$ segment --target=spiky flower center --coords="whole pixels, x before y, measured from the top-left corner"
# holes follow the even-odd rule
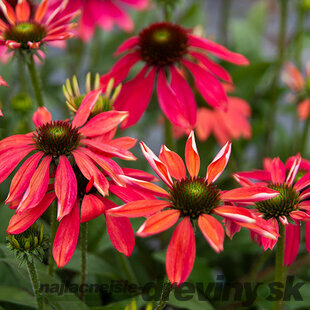
[[[45,28],[45,27],[40,24],[32,22],[23,22],[10,27],[4,32],[4,36],[5,40],[12,40],[21,44],[21,48],[28,49],[28,45],[26,44],[30,41],[31,42],[39,42],[45,37],[47,32]]]
[[[144,61],[151,65],[158,66],[167,66],[172,64],[180,60],[187,52],[187,48],[188,36],[186,30],[177,25],[165,22],[160,23],[156,23],[147,28],[140,32],[139,36],[139,40],[140,54]]]
[[[274,198],[268,200],[262,201],[256,203],[256,209],[263,214],[265,219],[275,218],[277,219],[282,216],[288,217],[290,213],[298,208],[299,199],[299,195],[293,187],[285,184],[270,184],[268,187],[279,192],[281,194]]]
[[[189,216],[193,219],[195,219],[201,214],[206,213],[210,213],[213,209],[219,205],[220,201],[220,192],[215,185],[211,184],[208,185],[204,178],[200,177],[193,178],[186,178],[179,181],[174,182],[172,189],[170,189],[170,200],[172,201],[173,207],[181,211],[184,216]]]
[[[34,135],[34,140],[36,145],[38,149],[42,151],[46,154],[51,155],[55,157],[62,155],[70,155],[71,151],[77,148],[79,144],[81,137],[79,133],[77,128],[73,128],[70,122],[66,121],[52,121],[41,126],[37,129]]]

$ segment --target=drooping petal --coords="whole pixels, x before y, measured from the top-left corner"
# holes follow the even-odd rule
[[[57,220],[59,221],[65,216],[70,213],[72,209],[77,198],[77,180],[75,174],[71,165],[69,161],[65,155],[61,155],[59,158],[59,163],[57,167],[55,178],[55,192],[58,199],[58,207]]]
[[[206,179],[209,185],[210,184],[214,182],[215,182],[217,178],[221,175],[227,164],[230,157],[231,149],[231,143],[227,142],[224,146],[219,152],[214,159],[209,165],[207,169]]]
[[[162,179],[162,181],[170,187],[171,187],[173,183],[167,166],[153,153],[151,149],[150,149],[142,142],[140,142],[141,149],[146,159],[149,163],[158,176]]]
[[[244,208],[235,206],[225,205],[224,206],[220,206],[213,209],[214,213],[228,219],[233,220],[238,222],[255,223],[255,220],[250,211]]]
[[[295,260],[297,256],[299,250],[300,240],[300,223],[297,221],[295,225],[291,223],[285,226],[285,240],[284,257],[283,266],[292,264]]]
[[[275,183],[284,183],[285,179],[285,167],[279,157],[272,159],[271,170],[271,174],[272,182]]]
[[[83,126],[89,117],[93,108],[98,100],[100,95],[102,91],[101,89],[97,89],[90,92],[86,95],[82,101],[82,102],[74,117],[72,122],[72,126],[76,127],[80,127]]]
[[[228,191],[224,192],[221,193],[221,198],[223,201],[234,202],[253,202],[271,199],[279,195],[279,192],[271,189],[267,187],[259,186],[253,186],[249,187],[246,187],[233,189]]]
[[[171,205],[171,202],[163,200],[139,200],[137,201],[133,201],[119,207],[114,208],[107,211],[107,214],[115,216],[122,216],[130,218],[132,218],[151,215]]]
[[[91,194],[84,196],[81,207],[81,215],[80,222],[83,223],[87,222],[99,216],[105,212],[106,208],[103,202],[100,198],[95,195]]]
[[[224,234],[224,230],[222,226],[215,218],[210,215],[207,214],[203,214],[199,216],[198,221],[198,225],[200,229],[207,241],[214,250],[218,253],[223,250]]]
[[[159,157],[159,158],[168,168],[170,175],[174,178],[180,181],[182,179],[186,177],[186,169],[183,161],[181,157],[176,153],[167,148],[165,145],[163,145],[160,152]]]
[[[234,221],[231,220],[227,218],[227,220],[225,217],[224,223],[225,231],[227,236],[232,240],[233,236],[238,232],[241,230],[241,226]]]
[[[44,107],[39,107],[33,115],[32,120],[35,126],[38,127],[39,127],[45,124],[46,123],[50,122],[52,120],[52,116],[50,112]]]
[[[192,131],[189,136],[186,143],[185,150],[185,160],[187,168],[188,171],[191,177],[195,177],[198,175],[200,167],[200,159],[197,148],[195,140],[194,132]]]
[[[118,55],[133,48],[138,45],[139,42],[138,37],[134,36],[126,40],[119,46],[114,54],[115,55],[117,56]]]
[[[185,217],[178,225],[175,230],[170,241],[167,251],[166,258],[166,268],[167,274],[169,279],[172,284],[176,283],[178,286],[186,280],[190,274],[192,270],[194,263],[195,259],[196,247],[194,231],[189,217]]]
[[[70,213],[63,218],[60,223],[57,230],[54,241],[53,248],[53,256],[56,263],[59,268],[61,268],[67,264],[70,260],[75,250],[78,240],[80,223],[79,216],[79,202],[77,199]]]
[[[49,207],[56,197],[54,193],[48,193],[36,207],[27,210],[21,214],[15,213],[15,214],[10,220],[9,225],[7,229],[7,233],[10,234],[19,234],[23,232],[27,229],[34,223],[37,221],[37,220],[46,210]]]
[[[46,194],[49,182],[49,169],[52,158],[53,157],[49,155],[45,156],[35,171],[29,183],[29,185],[17,209],[17,212],[20,213],[24,212],[26,209],[35,207],[43,198]]]
[[[176,223],[180,216],[180,211],[178,210],[165,210],[160,212],[149,217],[139,229],[136,234],[141,237],[146,237],[155,234],[159,233],[168,229],[174,225]]]

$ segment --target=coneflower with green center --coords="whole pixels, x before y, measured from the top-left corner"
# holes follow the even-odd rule
[[[223,250],[224,230],[221,224],[213,215],[218,215],[254,230],[270,238],[276,238],[277,234],[273,230],[269,231],[255,224],[255,218],[249,210],[233,205],[234,202],[260,201],[276,197],[279,193],[272,189],[262,186],[254,186],[247,188],[241,188],[225,191],[220,190],[214,183],[224,170],[229,159],[231,150],[231,143],[227,142],[208,167],[206,177],[199,177],[200,159],[196,146],[193,131],[187,141],[185,151],[185,161],[189,175],[187,177],[185,166],[180,156],[163,145],[159,158],[141,141],[141,146],[143,154],[151,166],[161,179],[168,187],[167,191],[153,184],[136,183],[136,188],[146,188],[156,196],[164,198],[133,201],[119,207],[108,210],[108,214],[117,216],[134,217],[148,217],[138,231],[138,236],[145,237],[159,233],[171,227],[181,218],[182,220],[175,229],[168,247],[166,258],[166,269],[170,283],[179,285],[187,279],[194,265],[196,247],[195,242],[195,235],[193,227],[197,224],[200,230],[212,248],[218,253]]]

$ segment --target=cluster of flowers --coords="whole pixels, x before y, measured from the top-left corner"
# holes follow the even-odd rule
[[[166,21],[151,25],[124,42],[117,50],[116,54],[126,53],[107,74],[102,75],[93,88],[89,87],[86,94],[81,94],[74,78],[74,93],[69,82],[65,91],[68,106],[76,113],[72,120],[52,120],[52,115],[42,106],[34,113],[33,120],[36,127],[34,132],[8,137],[0,141],[0,184],[19,166],[13,177],[6,203],[12,209],[16,210],[7,230],[8,234],[20,234],[34,224],[53,202],[57,200],[57,219],[60,223],[53,243],[53,256],[58,266],[62,267],[69,262],[77,245],[80,225],[104,214],[110,239],[116,249],[127,256],[132,253],[135,241],[134,234],[128,218],[141,217],[147,218],[136,234],[142,237],[147,237],[161,232],[177,224],[168,247],[166,259],[166,269],[170,282],[180,284],[187,279],[194,265],[196,247],[194,227],[197,225],[210,246],[217,252],[222,252],[225,232],[230,238],[243,227],[250,230],[252,238],[266,249],[272,249],[277,241],[279,225],[287,226],[285,263],[290,264],[297,255],[299,243],[291,241],[299,238],[300,222],[309,220],[310,196],[310,163],[298,155],[291,158],[284,164],[277,158],[264,160],[264,170],[236,173],[234,177],[242,187],[223,191],[214,184],[228,164],[232,144],[226,140],[243,135],[250,137],[250,129],[247,118],[251,114],[247,103],[237,98],[228,98],[225,89],[219,79],[227,83],[233,83],[229,73],[211,59],[211,55],[237,65],[247,65],[249,61],[245,57],[207,39],[195,35],[178,25]],[[0,43],[11,50],[37,51],[44,42],[65,40],[71,37],[72,18],[76,16],[76,9],[83,7],[80,28],[84,39],[91,38],[95,24],[110,29],[114,22],[127,30],[133,28],[130,19],[116,4],[126,3],[142,10],[148,1],[118,0],[71,1],[75,4],[67,6],[70,1],[54,1],[43,0],[34,13],[27,0],[20,0],[15,5],[15,9],[6,1],[0,0],[0,6],[7,21],[0,20]],[[125,128],[136,124],[146,109],[153,92],[155,81],[157,98],[163,112],[170,122],[188,135],[185,151],[185,164],[177,153],[162,145],[158,158],[142,141],[140,146],[147,161],[168,189],[156,185],[154,176],[140,170],[121,167],[114,159],[135,160],[134,155],[129,151],[136,143],[136,139],[128,137],[115,138],[118,125]],[[208,166],[204,177],[199,176],[200,160],[194,137],[194,127],[200,139],[206,139],[213,129],[223,147]],[[197,112],[195,97],[190,83],[189,74],[193,77],[195,88],[212,109],[202,108]],[[142,62],[143,66],[135,78],[119,86],[125,80],[133,66]],[[119,207],[108,198],[113,194],[126,203]],[[109,99],[113,86],[118,87],[113,101]],[[218,215],[224,219],[224,226],[217,220]],[[310,241],[306,238],[307,248],[310,249]]]

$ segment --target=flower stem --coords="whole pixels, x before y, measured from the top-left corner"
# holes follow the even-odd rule
[[[222,0],[221,9],[221,15],[219,27],[219,31],[221,40],[222,44],[226,46],[228,45],[228,30],[229,24],[230,12],[232,1],[233,0]]]
[[[296,7],[297,15],[296,37],[295,42],[295,58],[296,64],[299,69],[301,69],[302,63],[302,58],[303,36],[305,20],[305,12],[301,4],[301,0],[299,0],[297,3]]]
[[[172,125],[168,118],[164,116],[165,120],[165,144],[170,150],[174,150],[174,144],[172,130]]]
[[[80,232],[81,252],[81,275],[80,284],[82,289],[80,290],[80,294],[79,296],[82,301],[85,301],[85,297],[83,288],[86,283],[86,279],[87,261],[87,223],[82,223],[80,226]]]
[[[34,293],[36,298],[37,308],[38,310],[42,310],[43,308],[43,301],[42,296],[40,292],[40,286],[38,277],[37,273],[32,257],[28,257],[26,260],[27,264],[28,272],[31,280]]]
[[[269,117],[267,118],[266,135],[266,151],[270,153],[271,151],[272,140],[271,137],[274,130],[276,114],[277,106],[277,101],[279,93],[278,80],[282,66],[284,61],[285,51],[285,42],[287,23],[288,4],[288,0],[279,0],[280,10],[280,21],[278,37],[277,59],[274,73],[274,77],[271,86],[272,95],[270,104]]]
[[[172,289],[172,285],[169,280],[163,286],[163,291],[162,289],[161,297],[155,309],[156,310],[162,310],[165,306],[169,298],[170,293]]]
[[[20,50],[17,54],[18,64],[19,71],[20,87],[21,92],[26,93],[27,93],[26,84],[25,70],[24,59],[23,60],[24,56]]]
[[[129,262],[127,257],[121,253],[117,251],[117,256],[118,254],[119,261],[123,270],[124,270],[126,277],[130,283],[136,284],[138,283],[137,279]]]
[[[286,273],[286,268],[284,265],[284,259],[285,239],[285,226],[281,224],[279,224],[279,232],[280,236],[277,242],[276,254],[275,259],[275,282],[279,282],[285,285]],[[280,299],[273,302],[273,310],[282,310],[284,305],[284,301]]]
[[[49,276],[53,277],[54,267],[53,248],[53,245],[57,227],[57,220],[56,222],[57,214],[57,207],[55,203],[54,202],[51,208],[50,221],[51,230],[50,235],[50,250],[49,261],[48,272]]]
[[[42,87],[35,64],[33,55],[30,56],[30,61],[27,62],[27,65],[34,91],[38,106],[41,107],[45,106],[44,105],[43,102]]]
[[[308,117],[304,124],[304,128],[301,140],[301,146],[300,151],[301,155],[304,155],[305,150],[307,142],[308,133],[310,124],[310,118]]]

